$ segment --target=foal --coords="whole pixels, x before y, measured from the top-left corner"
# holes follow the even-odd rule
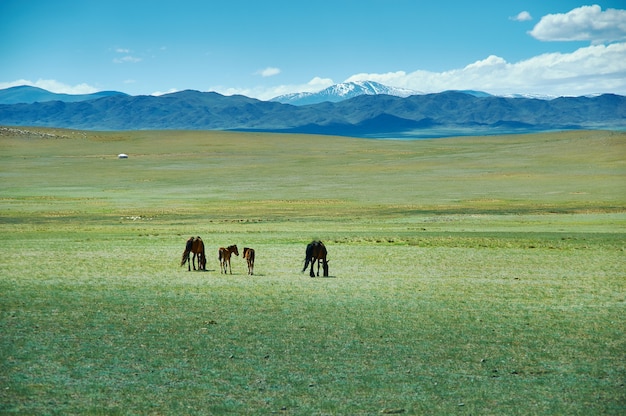
[[[248,273],[249,275],[253,275],[254,263],[255,257],[255,253],[254,249],[245,247],[243,250],[243,258],[245,258],[247,262],[248,268]]]
[[[224,249],[223,247],[219,248],[219,255],[218,255],[220,262],[220,273],[227,274],[227,265],[231,275],[232,274],[231,263],[230,259],[232,254],[239,255],[238,249],[236,245],[232,245]]]

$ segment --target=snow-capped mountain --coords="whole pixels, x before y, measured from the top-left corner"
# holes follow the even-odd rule
[[[406,97],[422,93],[417,91],[406,89],[386,86],[377,82],[369,81],[359,81],[355,82],[349,82],[336,84],[318,92],[307,92],[287,94],[276,97],[269,101],[295,105],[304,105],[315,104],[323,102],[338,102],[361,95],[376,95],[383,94],[401,97]]]

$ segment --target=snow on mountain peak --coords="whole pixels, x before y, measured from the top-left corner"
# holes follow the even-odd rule
[[[324,102],[337,102],[362,95],[375,95],[382,94],[405,97],[422,93],[413,90],[391,87],[372,81],[356,81],[337,84],[315,93],[307,92],[282,95],[269,100],[272,101],[295,105],[303,105],[314,104]]]

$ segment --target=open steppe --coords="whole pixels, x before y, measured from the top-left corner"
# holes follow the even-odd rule
[[[341,137],[195,131],[90,132],[66,130],[0,127],[0,414],[293,414],[363,415],[376,414],[625,414],[626,406],[626,132],[591,131],[410,141],[353,139]],[[329,250],[330,278],[311,278],[301,272],[307,242],[321,238]],[[220,275],[216,249],[229,244],[253,247],[258,252],[254,276],[248,276],[244,260],[234,257],[232,275]],[[179,266],[186,239],[199,234],[207,246],[208,272],[190,272]]]

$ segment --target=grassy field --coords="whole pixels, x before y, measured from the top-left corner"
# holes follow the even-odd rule
[[[318,136],[169,131],[95,132],[0,127],[0,414],[278,414],[293,415],[460,414],[466,415],[625,414],[626,408],[626,133],[581,132],[414,141],[385,141]],[[312,278],[301,272],[306,244],[316,237],[324,241],[329,251],[330,278]],[[253,247],[257,253],[255,276],[248,276],[244,260],[235,256],[232,275],[220,275],[216,249],[229,244]],[[208,272],[190,272],[178,265],[187,237],[200,234],[207,245]]]

